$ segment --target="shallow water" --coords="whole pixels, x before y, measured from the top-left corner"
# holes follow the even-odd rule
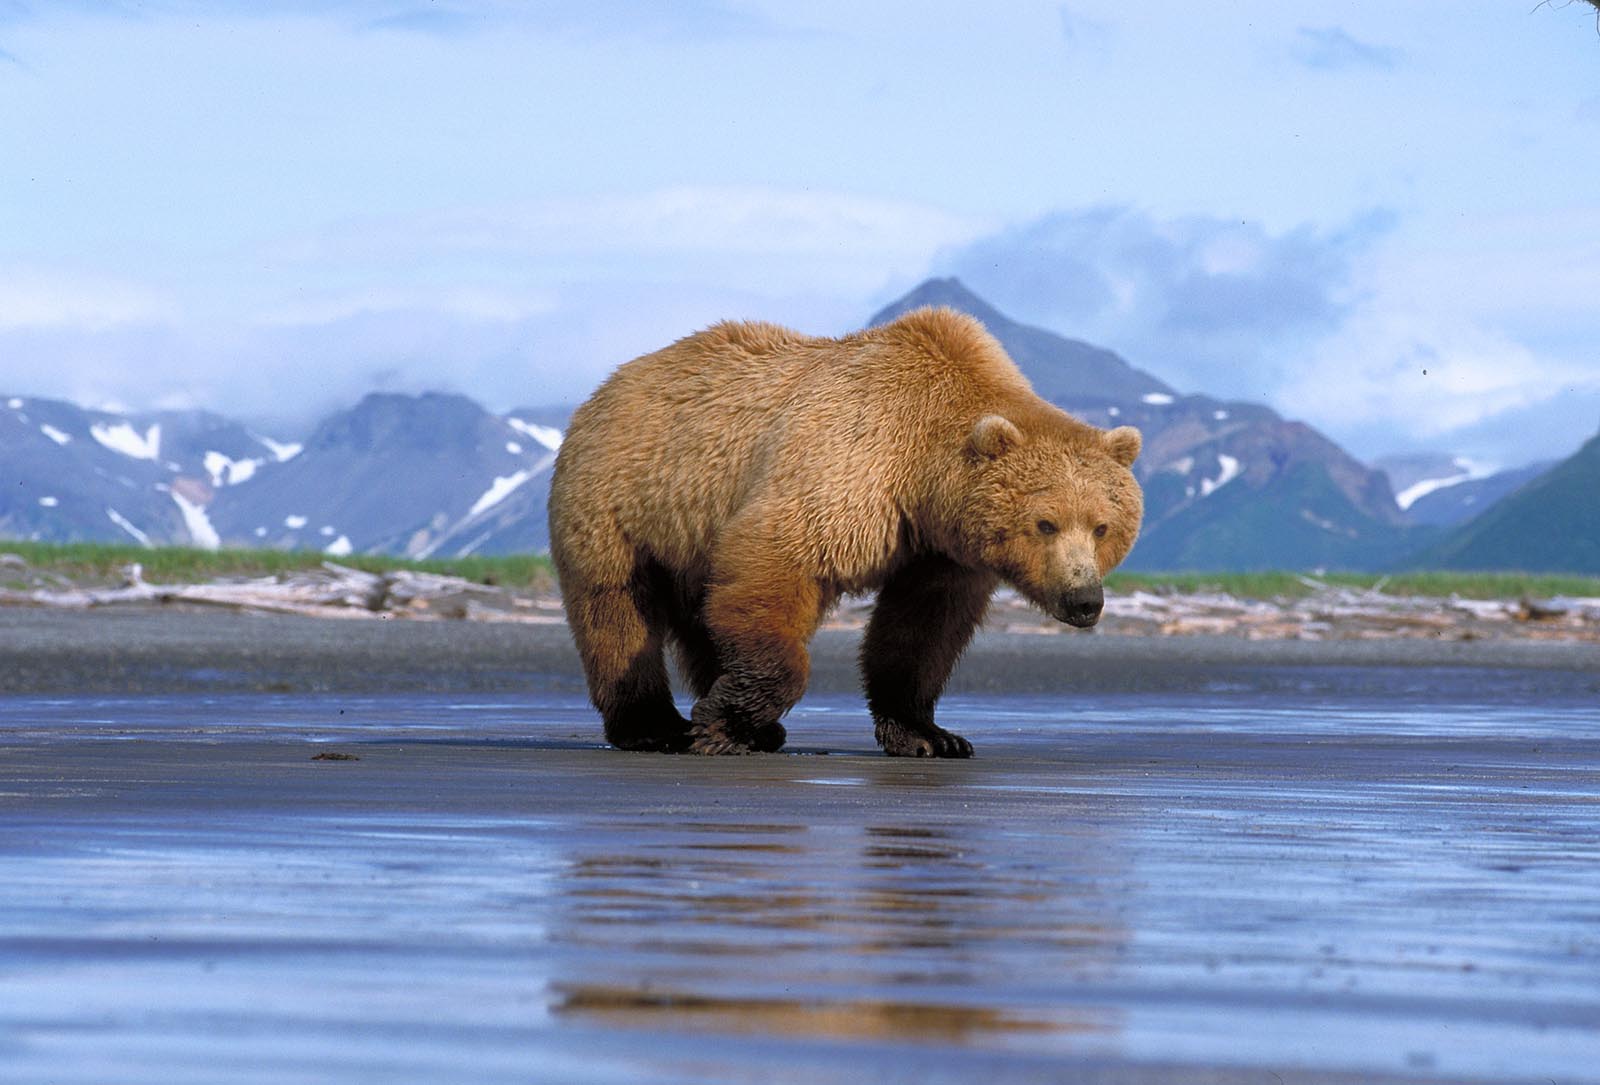
[[[1058,1081],[1075,1074],[1099,1081],[1600,1081],[1600,708],[1567,678],[1510,693],[1477,675],[1356,670],[1300,685],[1279,669],[1269,691],[1245,678],[1206,692],[948,699],[943,720],[978,746],[973,762],[892,761],[876,755],[858,698],[813,696],[789,718],[790,750],[780,755],[710,760],[622,754],[599,747],[597,722],[582,701],[552,698],[280,695],[0,699],[0,1072],[5,1081]]]

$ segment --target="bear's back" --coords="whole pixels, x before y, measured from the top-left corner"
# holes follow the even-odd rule
[[[623,532],[675,565],[698,563],[728,520],[763,487],[816,504],[844,503],[890,509],[918,463],[961,444],[973,419],[1003,403],[1034,398],[1027,382],[979,321],[948,309],[922,309],[879,327],[835,339],[815,337],[763,322],[723,322],[621,366],[574,416],[558,461],[552,504],[572,515],[616,517]]]

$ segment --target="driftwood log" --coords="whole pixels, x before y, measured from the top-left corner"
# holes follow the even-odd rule
[[[121,585],[91,589],[65,584],[35,587],[28,590],[0,590],[0,604],[86,609],[122,605],[178,604],[329,617],[392,617],[502,620],[561,622],[559,603],[459,578],[409,570],[372,573],[326,561],[317,568],[258,578],[190,584],[153,584],[145,580],[140,564],[124,566]]]

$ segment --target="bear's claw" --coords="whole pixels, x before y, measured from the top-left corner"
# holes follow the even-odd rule
[[[969,741],[961,736],[929,723],[914,728],[891,719],[877,722],[875,738],[888,756],[949,758],[958,759],[973,757],[973,748]]]

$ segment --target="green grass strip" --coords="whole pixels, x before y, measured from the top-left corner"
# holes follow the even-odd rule
[[[534,589],[553,588],[554,580],[550,559],[543,554],[420,560],[358,554],[334,559],[318,551],[287,551],[244,549],[143,548],[133,545],[76,543],[63,545],[0,540],[0,552],[19,555],[31,568],[67,577],[111,578],[125,565],[139,562],[148,581],[159,583],[191,583],[226,577],[251,577],[283,574],[318,568],[327,561],[373,573],[408,570],[455,576],[479,583]]]

